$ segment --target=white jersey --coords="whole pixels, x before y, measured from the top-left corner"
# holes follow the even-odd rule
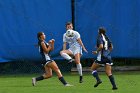
[[[63,42],[67,42],[69,45],[69,47],[74,47],[75,46],[80,47],[80,45],[77,41],[78,38],[80,38],[80,34],[76,31],[72,31],[74,32],[74,36],[72,37],[70,37],[66,36],[66,32],[63,36]]]
[[[75,55],[75,54],[80,53],[82,56],[82,46],[78,43],[77,39],[80,38],[80,34],[76,31],[73,31],[74,33],[73,37],[70,37],[66,36],[66,32],[63,36],[63,42],[67,42],[69,45],[69,49],[67,50],[71,51],[71,53]]]

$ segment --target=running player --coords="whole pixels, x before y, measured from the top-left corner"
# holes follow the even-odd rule
[[[111,58],[111,57],[110,53],[113,48],[113,47],[112,43],[106,35],[106,33],[105,35],[106,31],[105,28],[101,27],[100,26],[98,33],[99,34],[97,40],[97,50],[92,52],[94,53],[92,54],[98,54],[97,58],[94,63],[93,63],[91,68],[92,70],[92,74],[96,79],[97,81],[95,85],[93,86],[96,87],[103,82],[101,80],[99,77],[97,72],[97,68],[101,67],[100,66],[100,65],[104,65],[105,67],[106,74],[110,80],[111,83],[113,87],[112,89],[115,90],[117,89],[114,78],[111,71],[111,65],[113,65]]]
[[[61,73],[57,65],[54,60],[51,59],[49,55],[49,54],[54,48],[54,44],[55,40],[53,39],[48,41],[50,42],[46,43],[45,39],[46,37],[44,33],[42,32],[38,32],[37,37],[38,39],[39,51],[42,56],[43,60],[42,65],[44,66],[45,72],[44,74],[40,76],[35,78],[36,77],[32,78],[32,85],[35,86],[37,81],[38,81],[50,78],[52,77],[52,69],[55,73],[56,72],[57,75],[59,80],[61,81],[64,86],[72,86],[66,82]]]
[[[80,39],[80,34],[76,31],[73,30],[73,24],[70,22],[69,21],[66,25],[66,30],[72,30],[73,31],[73,35],[70,37],[65,34],[67,33],[64,33],[63,38],[63,50],[60,52],[61,56],[70,62],[71,62],[75,61],[77,68],[78,71],[80,76],[79,83],[82,83],[83,81],[82,66],[80,62],[80,60],[82,53],[82,49],[86,52],[87,52],[86,48],[85,48],[83,43],[82,42],[81,37]],[[66,49],[67,42],[69,45],[69,49]],[[75,60],[71,58],[73,57],[70,56],[74,56],[75,58]]]

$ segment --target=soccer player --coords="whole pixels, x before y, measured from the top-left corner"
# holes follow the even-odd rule
[[[67,22],[69,23],[66,23],[66,28],[67,32],[65,33],[64,32],[63,39],[63,50],[60,52],[61,56],[70,62],[71,62],[75,61],[77,68],[78,71],[80,76],[79,83],[82,83],[83,81],[82,66],[80,62],[80,58],[82,54],[82,49],[86,52],[87,52],[86,48],[85,48],[83,43],[82,42],[81,37],[80,39],[80,34],[76,31],[73,30],[73,24],[71,22]],[[72,34],[68,36],[69,35],[66,35],[70,33],[67,33],[69,29],[71,32],[72,30]],[[67,43],[69,44],[69,49],[66,49]],[[75,58],[74,60],[71,56],[74,56]]]
[[[51,78],[52,76],[52,70],[57,74],[58,78],[62,83],[64,86],[72,86],[66,82],[61,73],[61,72],[58,67],[54,60],[51,59],[49,55],[49,54],[54,48],[54,44],[55,40],[53,39],[49,40],[48,44],[45,40],[46,37],[44,33],[42,32],[38,32],[37,37],[38,39],[39,51],[42,56],[43,60],[42,65],[44,66],[45,72],[44,74],[40,76],[35,78],[36,77],[32,78],[32,85],[35,86],[37,81],[38,81]]]
[[[97,50],[92,52],[94,54],[98,54],[97,59],[95,61],[92,65],[91,70],[92,68],[92,74],[95,78],[97,82],[95,82],[97,83],[93,86],[96,87],[100,84],[102,83],[102,82],[98,75],[97,68],[101,67],[99,66],[101,65],[103,66],[104,64],[105,68],[106,74],[110,80],[111,83],[113,87],[112,89],[115,90],[117,89],[117,86],[116,86],[114,78],[111,71],[111,65],[113,65],[111,58],[111,55],[110,54],[113,48],[112,42],[110,41],[106,34],[106,32],[105,28],[101,27],[100,27],[98,31],[97,44]]]

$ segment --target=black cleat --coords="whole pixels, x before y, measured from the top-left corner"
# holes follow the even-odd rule
[[[83,81],[83,76],[80,76],[79,83],[82,83]]]
[[[97,83],[93,86],[96,87],[103,82],[101,81],[97,81]]]
[[[117,87],[113,87],[112,90],[117,90],[118,88]]]
[[[83,81],[84,80],[79,80],[79,83],[82,83]]]

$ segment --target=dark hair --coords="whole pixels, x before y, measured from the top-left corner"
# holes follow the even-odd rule
[[[72,22],[68,22],[67,21],[66,26],[72,24]]]
[[[100,27],[99,30],[99,34],[101,34],[105,35],[106,31],[107,30],[103,27]]]
[[[43,35],[44,32],[38,32],[37,35],[38,40],[40,40],[40,36]]]

